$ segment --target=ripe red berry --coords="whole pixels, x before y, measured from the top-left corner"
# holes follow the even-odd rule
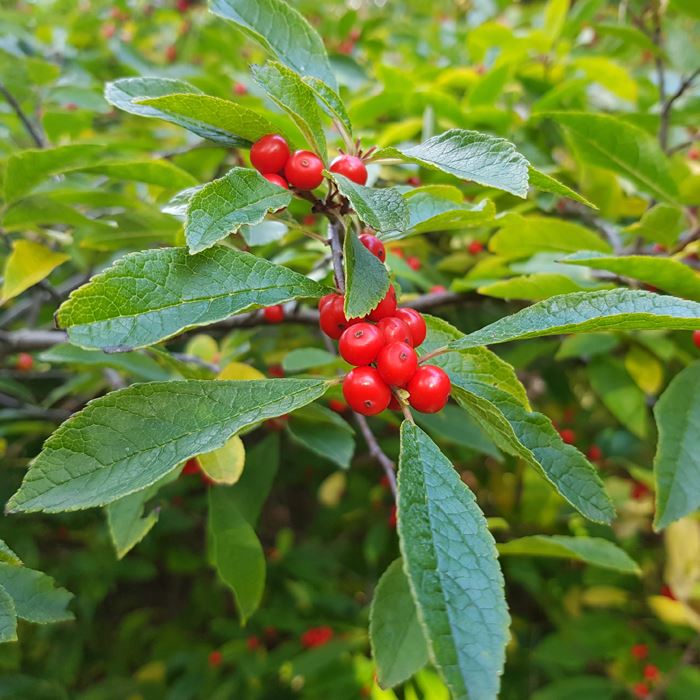
[[[636,644],[631,647],[630,652],[633,657],[638,660],[642,660],[648,657],[648,646],[645,644]]]
[[[677,600],[677,599],[671,588],[668,584],[663,584],[660,589],[660,595],[668,598],[672,600]]]
[[[642,699],[648,697],[650,690],[648,686],[643,682],[639,682],[633,685],[633,693],[636,698]]]
[[[406,260],[407,265],[412,269],[416,271],[420,270],[422,266],[421,260],[416,256],[409,256]]]
[[[417,410],[424,413],[435,413],[443,409],[448,400],[451,387],[450,377],[440,368],[430,365],[423,365],[418,368],[413,377],[409,382],[407,388],[410,394],[409,401],[410,405]]]
[[[31,354],[23,352],[18,354],[16,362],[16,368],[21,371],[29,371],[33,368],[34,362]]]
[[[313,214],[308,214],[303,217],[302,222],[305,226],[314,226],[316,222],[316,216]]]
[[[254,651],[260,648],[261,644],[259,638],[255,635],[251,635],[246,641],[247,648],[251,651]]]
[[[384,381],[391,386],[403,386],[409,382],[416,372],[418,365],[418,359],[415,351],[411,345],[403,342],[394,342],[383,347],[377,357],[377,370]]]
[[[395,505],[393,505],[390,514],[387,519],[387,522],[390,528],[395,529],[397,525],[397,509]]]
[[[282,170],[287,163],[290,157],[290,151],[289,146],[285,138],[278,134],[268,134],[259,139],[250,149],[250,159],[253,166],[261,173],[276,173]]]
[[[243,95],[247,94],[248,90],[245,84],[239,82],[235,82],[233,86],[233,90],[234,94],[242,96]]]
[[[281,176],[274,173],[268,173],[263,175],[264,178],[270,182],[283,188],[288,189],[289,187],[287,181]]]
[[[370,323],[362,322],[353,325],[345,330],[339,340],[339,354],[349,363],[356,366],[368,365],[375,360],[378,354],[385,344],[384,335],[378,327]]]
[[[569,428],[563,428],[558,431],[561,438],[564,443],[568,444],[572,444],[575,442],[576,438],[575,432]]]
[[[377,327],[382,331],[386,344],[394,342],[403,342],[413,346],[413,337],[409,326],[405,321],[395,316],[391,316],[382,319],[377,323]]]
[[[191,458],[186,462],[184,467],[180,475],[191,475],[199,473],[200,469],[199,464],[196,458]]]
[[[339,339],[345,329],[359,321],[356,320],[348,320],[344,313],[344,301],[342,295],[333,295],[334,298],[325,303],[320,310],[320,315],[319,324],[322,331],[328,336],[333,339]]]
[[[447,291],[446,287],[442,285],[433,285],[429,290],[430,293],[434,294],[443,293]]]
[[[601,448],[597,445],[593,444],[588,449],[586,454],[587,454],[588,459],[592,461],[596,461],[601,459],[603,455]]]
[[[421,345],[425,339],[427,334],[427,329],[425,321],[422,315],[414,309],[410,308],[398,308],[395,313],[396,317],[404,321],[408,326],[411,332],[413,346],[417,347]]]
[[[367,181],[368,175],[366,167],[363,161],[355,155],[343,154],[336,157],[331,163],[329,169],[330,171],[344,176],[354,182],[361,185],[365,185]]]
[[[343,413],[347,411],[349,407],[346,403],[340,400],[336,399],[331,399],[328,404],[329,408],[334,411],[338,413]]]
[[[286,178],[291,185],[301,190],[311,190],[319,186],[323,180],[323,173],[324,165],[320,158],[312,152],[305,150],[299,150],[290,156],[285,167],[285,174]]]
[[[700,330],[694,330],[692,338],[694,343],[696,347],[700,349]]]
[[[282,366],[278,364],[274,364],[269,366],[267,370],[268,376],[274,378],[284,378],[285,374],[284,370]]]
[[[484,247],[480,241],[474,240],[469,244],[468,249],[469,253],[473,255],[477,255],[483,251]]]
[[[632,482],[631,492],[630,494],[632,499],[638,501],[643,499],[650,494],[650,489],[644,484],[640,482]]]
[[[177,46],[171,45],[166,48],[165,55],[166,60],[168,63],[172,63],[176,61],[177,57]]]
[[[316,627],[308,629],[301,637],[301,644],[306,648],[312,648],[322,646],[328,643],[333,638],[334,634],[332,628],[325,626]]]
[[[415,176],[412,176],[407,179],[407,184],[412,186],[417,187],[421,185],[421,181],[419,177]]]
[[[263,313],[266,323],[281,323],[284,319],[284,308],[280,305],[274,305],[263,309]]]
[[[396,310],[396,293],[394,287],[390,285],[389,289],[385,297],[373,311],[368,316],[369,320],[378,321],[386,317],[394,315]]]
[[[210,667],[214,668],[218,667],[221,663],[223,659],[222,652],[218,650],[214,650],[209,654],[208,661]]]
[[[388,407],[391,397],[391,392],[388,386],[382,379],[377,369],[370,367],[357,367],[348,373],[343,382],[343,396],[352,409],[360,414],[369,416],[378,414]]]
[[[363,245],[382,262],[385,262],[386,258],[386,250],[381,240],[372,234],[368,233],[362,233],[358,238]]]
[[[646,664],[643,671],[644,678],[651,681],[655,681],[659,679],[661,674],[657,666],[653,664]]]
[[[688,158],[691,160],[700,160],[700,148],[695,147],[691,147],[688,152]]]

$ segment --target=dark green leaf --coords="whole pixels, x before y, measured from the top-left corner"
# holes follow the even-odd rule
[[[68,420],[47,440],[41,453],[32,463],[21,487],[7,504],[7,512],[34,511],[60,512],[104,505],[149,486],[187,459],[222,446],[233,434],[258,422],[290,412],[319,398],[327,389],[327,382],[311,379],[279,379],[252,381],[220,381],[194,380],[133,385],[95,400]]]
[[[288,424],[288,430],[291,436],[302,445],[313,452],[331,461],[344,469],[349,469],[355,446],[353,431],[349,424],[334,412],[317,404],[313,404],[293,413]]]
[[[75,619],[73,613],[66,609],[73,595],[63,588],[56,588],[54,579],[41,572],[21,566],[0,562],[0,587],[8,593],[13,601],[17,617],[30,622],[44,624]]]
[[[345,269],[345,283],[346,291],[344,303],[345,314],[347,318],[363,317],[376,308],[385,296],[389,288],[389,276],[386,268],[360,241],[353,229],[346,231],[344,247]]]
[[[17,616],[13,600],[9,593],[0,585],[0,643],[12,642],[17,640]]]

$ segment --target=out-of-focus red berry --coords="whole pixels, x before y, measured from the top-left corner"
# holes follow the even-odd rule
[[[631,489],[631,498],[634,500],[641,500],[646,497],[650,494],[650,489],[644,484],[640,482],[633,482]]]
[[[313,214],[308,214],[303,217],[302,222],[305,226],[311,226],[315,225],[316,221],[316,216]]]
[[[648,645],[643,643],[639,643],[632,646],[630,650],[632,657],[638,660],[643,660],[647,658],[649,652]]]
[[[661,586],[660,593],[663,596],[672,600],[677,600],[677,599],[670,586],[666,584]]]
[[[661,673],[658,667],[653,664],[646,664],[643,671],[644,678],[648,680],[653,682],[657,681],[660,677]]]
[[[419,177],[415,176],[410,176],[406,181],[407,184],[414,187],[418,187],[421,185],[421,181]]]
[[[569,428],[563,428],[559,430],[559,434],[563,442],[567,444],[572,444],[575,442],[576,438],[575,432]]]
[[[700,148],[696,147],[691,147],[688,152],[688,158],[691,160],[700,160]]]
[[[482,252],[484,248],[483,243],[477,240],[475,240],[469,243],[468,249],[469,253],[475,256]]]
[[[650,690],[647,684],[643,682],[639,682],[633,685],[632,691],[636,698],[646,698],[649,694]]]
[[[445,286],[441,285],[433,285],[429,290],[430,293],[435,294],[447,292],[447,288]]]
[[[176,62],[178,53],[177,48],[175,45],[171,45],[166,48],[165,52],[165,56],[166,62],[171,63]]]
[[[263,309],[263,315],[267,323],[281,323],[284,319],[284,308],[280,305],[274,305]]]
[[[343,413],[347,411],[349,407],[345,402],[338,399],[331,399],[328,404],[330,409],[338,413]]]
[[[218,650],[215,650],[209,653],[208,659],[208,663],[211,668],[219,667],[223,659],[222,652]]]
[[[390,514],[388,517],[387,521],[390,528],[396,528],[397,522],[397,509],[395,505],[393,505]]]
[[[586,454],[590,461],[597,461],[601,459],[603,455],[601,448],[597,444],[592,444],[588,449]]]
[[[269,377],[276,378],[281,378],[285,377],[285,373],[283,368],[280,364],[276,364],[268,367],[267,373]]]
[[[261,643],[259,638],[255,635],[252,635],[246,639],[246,645],[249,651],[255,651],[261,647]]]
[[[181,473],[183,475],[188,475],[199,474],[200,470],[199,464],[196,458],[192,458],[186,461],[184,468]]]
[[[325,626],[320,626],[318,627],[311,628],[302,634],[300,642],[307,649],[323,646],[329,642],[333,638],[334,634],[332,628]]]
[[[700,330],[695,330],[692,335],[693,343],[694,343],[696,347],[700,349]]]
[[[407,265],[415,271],[421,270],[422,265],[421,259],[416,256],[409,256],[406,260]]]
[[[34,365],[34,360],[31,354],[23,352],[18,354],[16,362],[16,368],[21,371],[30,371]]]
[[[245,84],[239,82],[235,82],[232,87],[233,93],[240,96],[247,94],[248,90]]]

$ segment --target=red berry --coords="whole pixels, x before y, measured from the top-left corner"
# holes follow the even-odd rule
[[[343,413],[347,411],[349,407],[346,403],[340,400],[336,399],[331,399],[328,404],[329,408],[334,411],[338,413]]]
[[[326,302],[320,309],[320,315],[319,324],[322,331],[328,336],[333,339],[339,339],[345,329],[359,321],[356,320],[349,321],[344,314],[344,301],[342,295],[332,295],[334,298]]]
[[[234,94],[239,95],[243,95],[247,94],[248,91],[246,85],[242,84],[243,83],[236,82],[233,86],[233,90]]]
[[[270,182],[283,188],[288,189],[289,187],[287,181],[281,176],[274,173],[269,173],[262,176]]]
[[[377,323],[377,327],[382,331],[386,344],[397,342],[403,342],[409,345],[413,346],[413,337],[409,326],[405,321],[395,316],[391,316],[382,319]]]
[[[648,654],[648,646],[645,644],[636,644],[632,646],[630,652],[634,659],[641,660],[647,658]]]
[[[416,256],[409,256],[406,260],[407,265],[412,269],[416,271],[420,270],[422,266],[421,260]]]
[[[370,365],[385,345],[384,335],[378,327],[370,323],[362,322],[353,325],[345,330],[339,340],[339,354],[349,363],[356,366]]]
[[[596,461],[601,459],[603,455],[601,448],[594,444],[589,447],[587,451],[587,455],[588,459],[592,461]]]
[[[421,181],[419,177],[415,176],[414,176],[407,178],[407,184],[412,186],[417,187],[421,185]]]
[[[276,364],[268,367],[267,373],[269,377],[278,378],[285,378],[285,373],[283,368],[280,364]]]
[[[395,505],[393,505],[389,516],[387,519],[388,524],[391,529],[396,528],[397,522],[397,509]]]
[[[208,661],[210,667],[214,668],[218,667],[221,663],[223,659],[222,652],[218,650],[214,650],[209,654]]]
[[[633,482],[630,495],[632,499],[638,501],[644,498],[649,495],[650,491],[648,487],[644,484],[640,482]]]
[[[312,152],[305,150],[299,150],[290,156],[285,167],[285,175],[289,183],[293,186],[301,190],[311,190],[319,186],[323,180],[323,173],[324,165],[320,158]]]
[[[644,678],[651,681],[655,681],[659,679],[661,674],[657,666],[653,664],[646,664],[643,671]]]
[[[469,244],[468,249],[469,253],[473,255],[477,255],[483,251],[484,247],[480,241],[474,240]]]
[[[318,306],[319,312],[330,302],[337,297],[341,296],[335,293],[334,293],[330,293],[323,296],[319,299]]]
[[[700,148],[695,147],[691,147],[688,152],[688,158],[692,160],[700,160]]]
[[[393,248],[391,249],[391,253],[397,257],[403,259],[405,258],[405,254],[402,248]]]
[[[564,443],[568,444],[572,444],[576,441],[576,436],[573,430],[568,428],[563,428],[558,431],[561,438]]]
[[[660,594],[663,596],[668,598],[672,600],[677,600],[677,599],[670,586],[666,584],[663,584],[660,589]]]
[[[700,330],[694,330],[692,338],[694,343],[696,347],[700,349]]]
[[[655,243],[653,247],[653,252],[658,254],[663,253],[667,251],[667,247],[664,245],[659,243]]]
[[[418,359],[415,351],[411,345],[403,342],[394,342],[383,347],[377,357],[377,370],[384,381],[391,386],[404,386],[413,376],[416,372],[418,365]]]
[[[281,323],[284,319],[284,308],[280,305],[274,305],[263,309],[263,313],[266,323]]]
[[[414,309],[410,308],[398,308],[395,313],[396,317],[404,321],[408,326],[411,332],[413,346],[417,347],[421,345],[425,339],[427,334],[427,329],[425,321],[422,315]]]
[[[433,285],[429,290],[430,293],[435,294],[447,292],[447,288],[445,286],[441,285]]]
[[[451,383],[449,377],[441,368],[430,365],[422,365],[417,370],[407,386],[410,395],[409,400],[410,405],[417,410],[424,413],[435,413],[441,410],[447,403],[451,387]]]
[[[386,250],[381,240],[372,234],[368,233],[362,233],[358,238],[363,245],[383,263],[386,259]]]
[[[287,163],[290,156],[290,150],[287,142],[285,138],[278,134],[268,134],[259,139],[250,149],[250,159],[253,166],[261,173],[277,173],[283,169]]]
[[[342,154],[335,158],[331,163],[329,169],[330,171],[344,176],[354,182],[361,185],[365,185],[367,181],[368,175],[366,167],[363,161],[356,156],[346,154]]]
[[[389,289],[385,297],[373,311],[368,316],[369,320],[378,321],[386,317],[394,315],[396,310],[396,293],[394,287],[390,285]]]
[[[392,392],[392,394],[388,408],[391,410],[393,410],[397,411],[401,410],[401,405],[395,395]]]
[[[316,222],[316,216],[313,214],[308,214],[303,217],[302,223],[306,226],[314,226]]]
[[[28,371],[32,369],[34,364],[33,357],[29,353],[23,352],[18,354],[16,362],[16,368],[21,371]]]
[[[171,45],[166,48],[165,55],[166,60],[168,63],[172,63],[176,61],[177,57],[177,49],[175,45]]]
[[[200,469],[197,459],[191,458],[186,462],[184,467],[180,475],[191,475],[199,473]]]
[[[643,682],[639,682],[634,685],[632,690],[636,698],[646,698],[649,694],[650,690],[648,686]]]
[[[261,644],[259,638],[255,635],[251,635],[246,641],[247,648],[251,651],[254,651],[260,648]]]
[[[304,633],[301,637],[301,644],[306,648],[312,648],[322,646],[328,643],[333,638],[334,634],[333,630],[327,626],[321,626],[319,627],[311,628]]]
[[[374,415],[380,413],[388,407],[391,397],[391,391],[376,369],[372,367],[357,367],[348,373],[343,382],[343,396],[353,410],[363,415]]]

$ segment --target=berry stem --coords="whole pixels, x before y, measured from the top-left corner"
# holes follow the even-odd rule
[[[404,402],[399,399],[399,403],[401,407],[402,412],[404,416],[405,420],[415,424],[414,418],[408,405]]]
[[[423,364],[428,361],[438,356],[446,353],[450,351],[450,350],[447,346],[443,346],[419,358],[419,364]]]

